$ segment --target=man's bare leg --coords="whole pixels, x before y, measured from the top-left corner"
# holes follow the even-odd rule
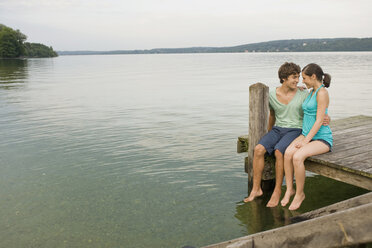
[[[295,191],[293,187],[293,163],[292,159],[294,152],[298,150],[294,147],[295,146],[287,148],[287,149],[284,156],[284,167],[286,183],[286,191],[284,196],[281,201],[281,205],[284,207],[285,206],[289,203],[290,199],[295,193]],[[294,148],[292,149],[289,148]]]
[[[262,196],[263,192],[261,188],[261,180],[264,167],[264,156],[266,152],[266,151],[265,147],[260,144],[259,144],[255,147],[254,151],[253,162],[253,185],[249,197],[245,198],[243,202],[248,202],[252,201],[257,197]]]
[[[274,207],[278,205],[281,195],[281,189],[283,181],[284,167],[284,157],[282,153],[278,150],[275,150],[276,164],[275,162],[276,181],[274,190],[270,199],[266,206],[269,207]]]

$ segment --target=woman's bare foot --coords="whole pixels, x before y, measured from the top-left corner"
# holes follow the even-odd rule
[[[281,191],[279,190],[274,190],[274,191],[269,201],[266,206],[267,207],[276,207],[278,204],[280,199],[281,193]]]
[[[252,190],[249,196],[250,197],[245,198],[244,201],[244,202],[248,202],[252,201],[257,197],[262,196],[263,193],[261,189],[260,189],[256,191],[254,191]]]
[[[289,203],[291,196],[292,196],[296,193],[295,192],[292,188],[292,190],[287,190],[282,200],[281,199],[281,204],[283,207],[287,205]]]
[[[305,198],[305,194],[303,193],[301,194],[296,194],[290,206],[289,205],[289,210],[294,210],[298,209],[301,205],[303,201]]]

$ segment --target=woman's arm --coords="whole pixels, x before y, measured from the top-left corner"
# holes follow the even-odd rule
[[[317,95],[317,109],[316,120],[313,126],[308,134],[303,141],[301,146],[300,147],[305,144],[309,143],[319,130],[320,128],[323,124],[323,120],[325,115],[326,109],[328,107],[329,101],[329,96],[327,90],[323,88],[324,89],[320,89]]]

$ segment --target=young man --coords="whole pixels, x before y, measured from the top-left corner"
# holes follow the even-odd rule
[[[270,154],[274,153],[276,158],[275,168],[276,172],[276,184],[271,198],[267,204],[267,207],[274,207],[278,205],[281,194],[281,188],[283,180],[284,164],[284,152],[291,142],[301,134],[303,115],[302,104],[308,95],[307,91],[298,89],[297,85],[299,81],[299,77],[301,70],[299,66],[293,63],[286,62],[279,68],[278,75],[282,85],[278,88],[270,89],[269,97],[270,117],[269,115],[268,133],[263,136],[254,150],[253,167],[253,186],[249,197],[245,198],[243,202],[248,202],[263,194],[261,187],[261,181],[264,164],[264,156],[266,152]]]

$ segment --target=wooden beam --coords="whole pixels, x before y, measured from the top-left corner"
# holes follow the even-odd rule
[[[353,171],[344,170],[339,168],[335,168],[328,165],[322,164],[308,160],[305,161],[305,166],[306,170],[313,172],[317,174],[337,180],[343,182],[367,189],[371,191],[372,189],[372,180],[370,177],[362,175],[361,173],[356,173]]]
[[[309,220],[263,232],[205,247],[206,248],[256,248],[279,247],[295,248],[300,247],[314,248],[341,247],[353,245],[364,244],[372,242],[372,213],[372,203],[368,203],[363,205],[335,213]]]

